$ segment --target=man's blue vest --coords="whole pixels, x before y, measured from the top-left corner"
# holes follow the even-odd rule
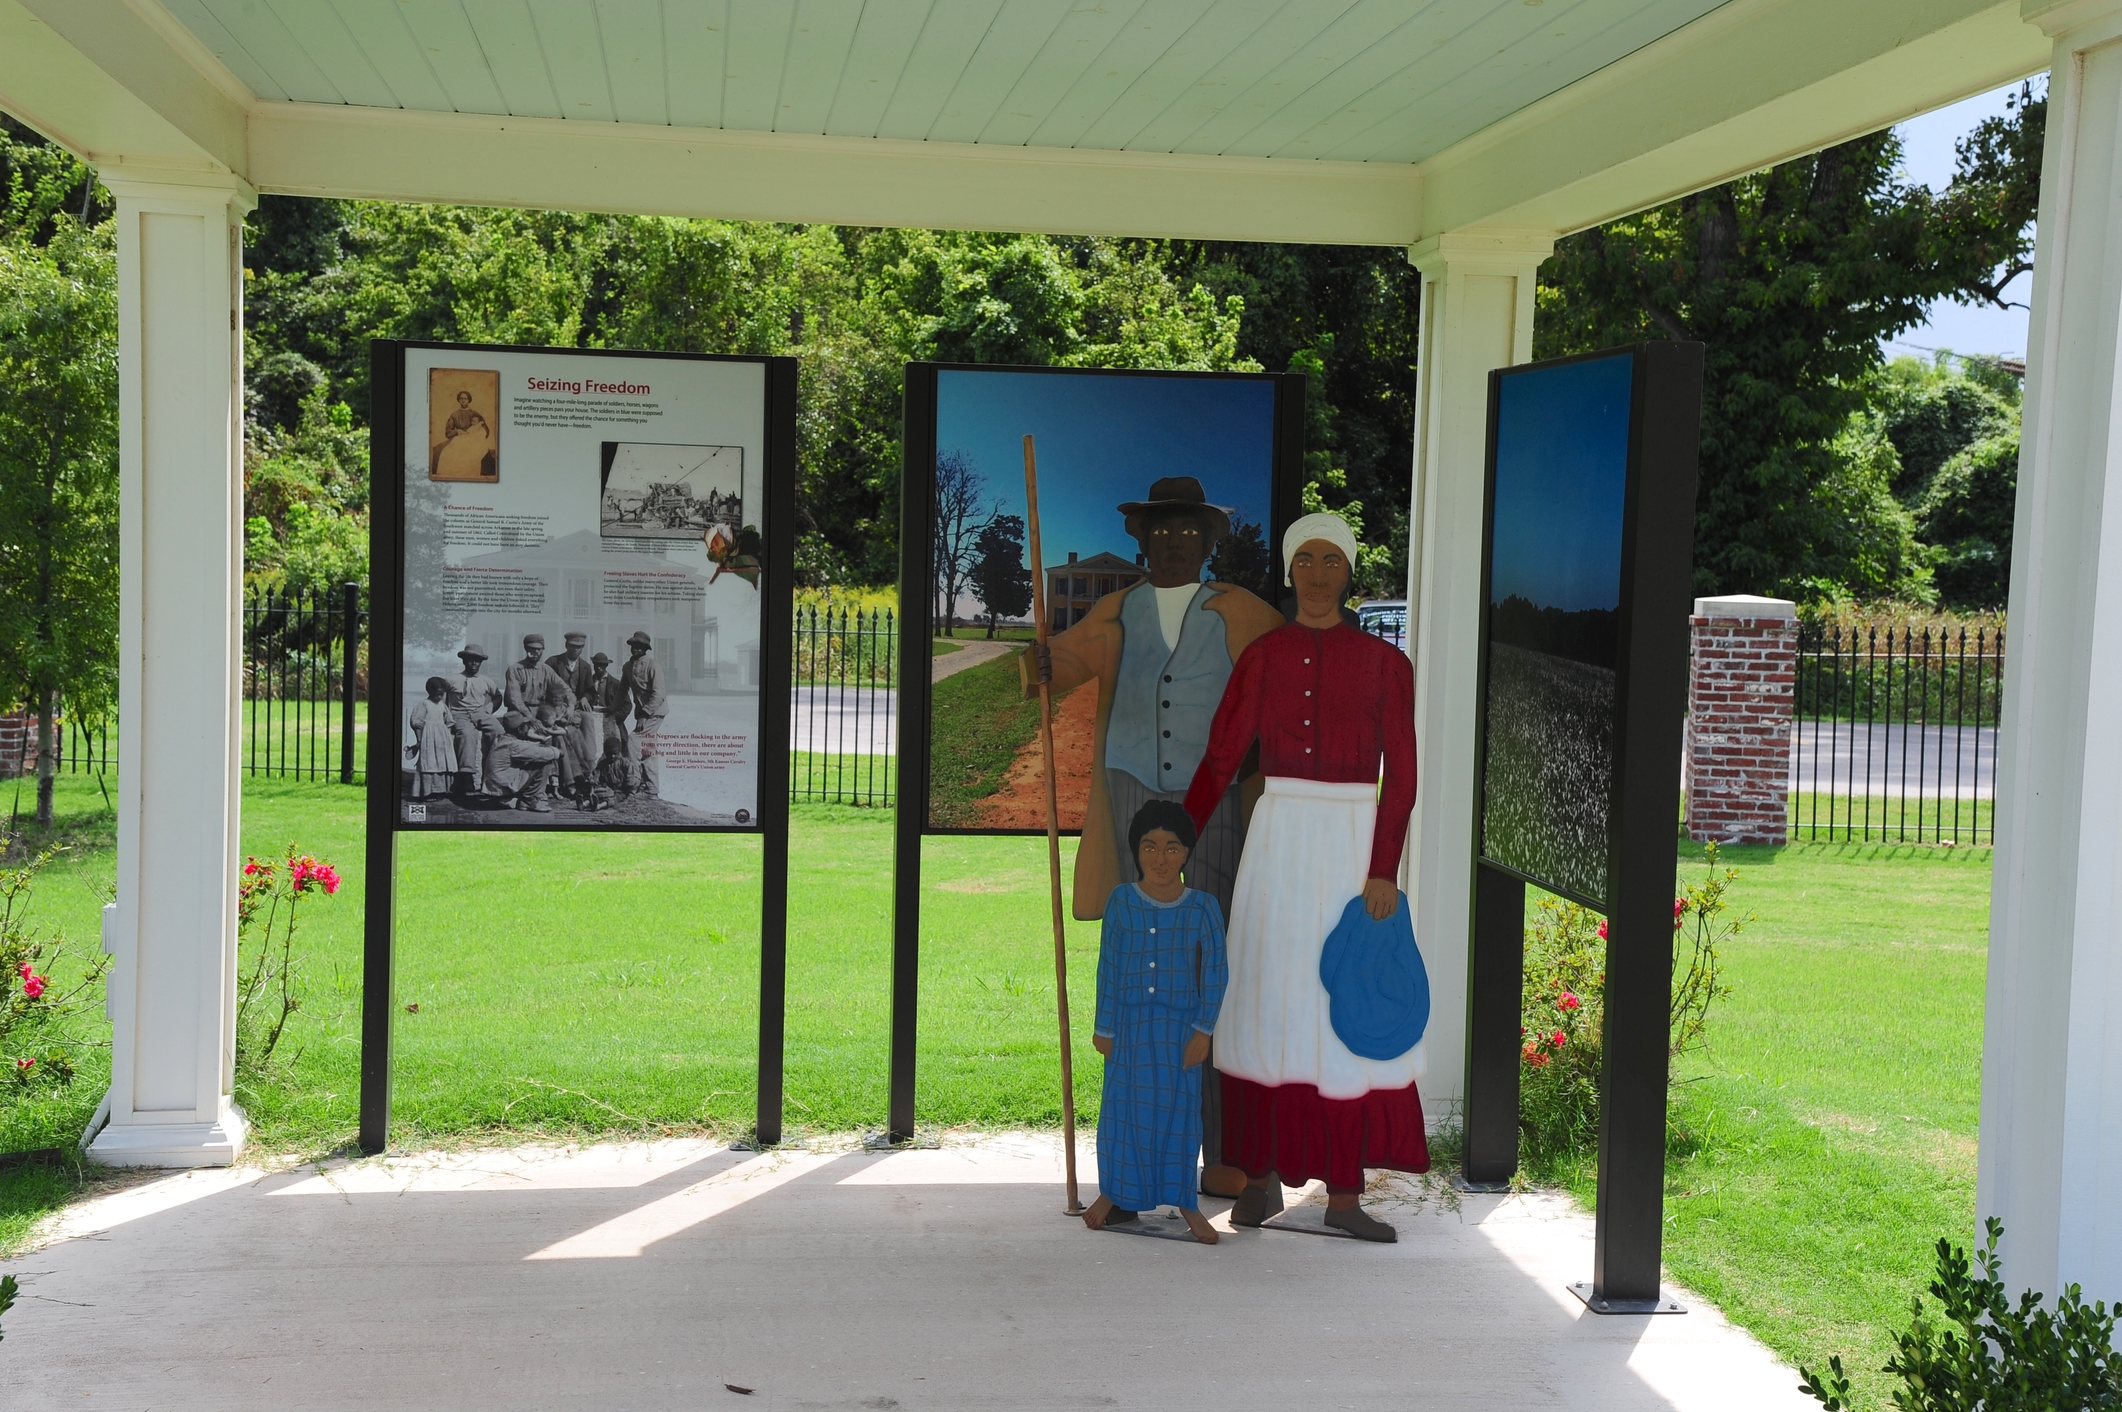
[[[1167,650],[1163,639],[1155,590],[1146,582],[1129,591],[1121,607],[1123,652],[1107,726],[1104,766],[1124,770],[1156,792],[1184,793],[1206,749],[1213,717],[1233,668],[1223,615],[1205,607],[1212,595],[1204,584],[1186,608],[1177,649]]]

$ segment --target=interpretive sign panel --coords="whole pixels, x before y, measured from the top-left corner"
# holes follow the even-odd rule
[[[398,344],[402,506],[397,532],[400,682],[387,725],[399,738],[396,826],[406,828],[753,829],[760,823],[762,780],[779,787],[784,741],[768,741],[760,719],[766,682],[762,609],[767,580],[788,572],[787,558],[766,550],[787,528],[772,523],[765,494],[769,448],[779,432],[770,413],[769,360]]]
[[[371,541],[368,782],[359,1143],[370,1154],[388,1146],[394,1015],[396,845],[400,832],[439,829],[733,832],[760,834],[758,1141],[770,1146],[781,1138],[797,365],[794,359],[382,341],[371,342]]]
[[[1618,632],[1635,358],[1627,352],[1512,371],[1499,378],[1493,446],[1481,845],[1484,857],[1552,890],[1605,910],[1610,864]]]

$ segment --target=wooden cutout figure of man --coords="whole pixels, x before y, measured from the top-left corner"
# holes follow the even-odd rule
[[[1235,662],[1253,641],[1283,625],[1282,614],[1241,586],[1202,582],[1202,572],[1215,546],[1231,530],[1228,511],[1208,503],[1202,484],[1191,476],[1155,480],[1146,499],[1119,505],[1126,530],[1141,547],[1149,577],[1098,600],[1082,620],[1049,640],[1049,662],[1055,697],[1094,679],[1098,684],[1090,794],[1074,872],[1072,910],[1079,921],[1101,918],[1114,889],[1135,875],[1124,844],[1135,813],[1152,798],[1180,801],[1208,742],[1211,721]],[[1202,819],[1186,873],[1188,885],[1212,896],[1227,917],[1245,834],[1241,800],[1234,791]],[[1208,1190],[1234,1195],[1240,1174],[1221,1167],[1216,1070],[1212,1065],[1204,1074],[1204,1156]],[[1026,696],[1035,693],[1041,668],[1035,652],[1019,658]]]
[[[1177,1206],[1197,1241],[1214,1245],[1219,1237],[1198,1209],[1197,1170],[1202,1132],[1201,1079],[1227,978],[1222,913],[1211,898],[1185,885],[1181,871],[1196,841],[1196,829],[1182,805],[1159,799],[1142,805],[1128,831],[1139,879],[1116,887],[1105,910],[1098,967],[1094,1046],[1106,1060],[1097,1145],[1100,1195],[1083,1217],[1090,1229],[1137,1217],[1142,1209]]]
[[[1256,742],[1265,782],[1233,898],[1227,941],[1231,979],[1213,1040],[1222,1082],[1224,1159],[1244,1168],[1248,1179],[1231,1216],[1236,1225],[1256,1226],[1281,1205],[1280,1187],[1324,1178],[1329,1195],[1326,1223],[1364,1240],[1394,1241],[1397,1233],[1359,1208],[1365,1168],[1428,1171],[1428,1153],[1416,1080],[1424,1068],[1422,1045],[1383,1062],[1355,1056],[1335,1033],[1319,965],[1325,942],[1353,897],[1361,896],[1371,918],[1389,918],[1399,905],[1396,881],[1416,789],[1412,665],[1404,652],[1346,622],[1341,614],[1358,548],[1354,534],[1338,516],[1314,513],[1295,522],[1284,535],[1283,554],[1298,610],[1294,621],[1254,641],[1237,662],[1186,801],[1196,823],[1212,816]]]

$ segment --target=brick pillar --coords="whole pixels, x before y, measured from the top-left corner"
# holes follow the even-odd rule
[[[1692,626],[1692,661],[1685,776],[1688,835],[1696,841],[1781,844],[1786,841],[1797,647],[1795,604],[1784,600],[1736,595],[1696,600]]]

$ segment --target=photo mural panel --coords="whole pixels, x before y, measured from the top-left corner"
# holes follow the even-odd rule
[[[407,346],[404,350],[401,765],[397,825],[412,828],[724,829],[757,827],[760,805],[763,473],[769,432],[764,361],[588,355],[572,351]]]
[[[1609,897],[1624,520],[1627,504],[1635,356],[1622,354],[1507,370],[1498,377],[1493,440],[1488,562],[1481,837],[1482,856],[1543,887],[1606,911]]]
[[[1230,610],[1256,625],[1283,592],[1271,540],[1277,528],[1278,377],[1255,374],[1170,374],[1018,368],[943,368],[935,371],[934,521],[928,610],[940,640],[930,700],[931,766],[925,822],[928,830],[1044,833],[1045,819],[1035,686],[1024,657],[1032,637],[1032,574],[1046,576],[1048,629],[1054,655],[1059,827],[1086,835],[1086,847],[1112,846],[1107,818],[1153,794],[1184,794],[1233,659]],[[1037,456],[1043,566],[1030,564],[1023,440],[1029,434]]]

